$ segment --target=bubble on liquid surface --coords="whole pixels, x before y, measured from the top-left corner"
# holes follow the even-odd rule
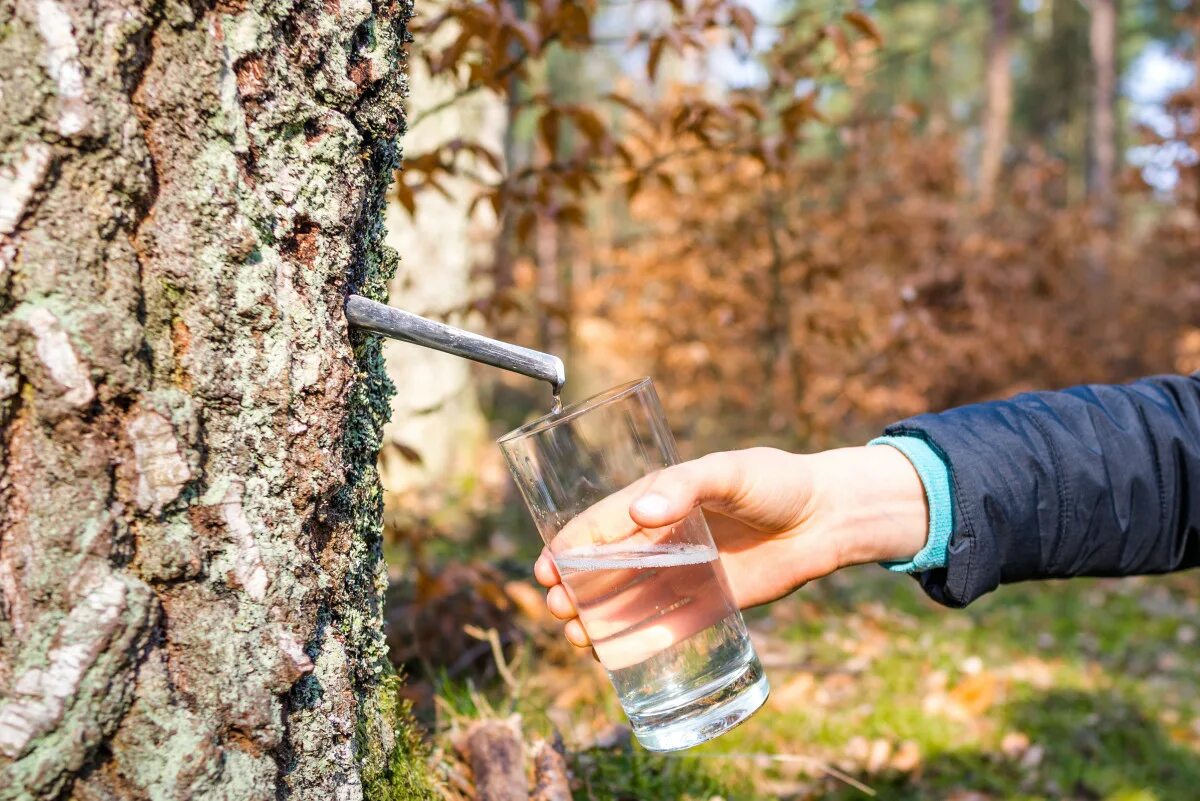
[[[630,569],[661,568],[700,564],[718,559],[718,552],[714,546],[686,543],[628,545],[616,543],[608,545],[593,545],[570,549],[554,555],[554,560],[559,570],[578,571],[587,571],[607,569]]]

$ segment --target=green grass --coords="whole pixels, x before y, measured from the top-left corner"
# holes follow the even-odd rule
[[[695,757],[655,755],[629,744],[612,748],[593,748],[573,754],[570,767],[578,783],[575,793],[576,801],[642,801],[646,799],[679,799],[683,801],[709,801],[713,798],[736,799],[755,797],[750,777],[725,767],[709,764]]]
[[[847,699],[768,708],[746,725],[704,748],[718,751],[807,753],[856,767],[848,746],[854,737],[897,743],[913,741],[922,755],[919,770],[886,770],[868,776],[860,763],[855,774],[883,798],[930,798],[970,789],[996,799],[1102,799],[1114,801],[1200,797],[1200,711],[1195,694],[1200,671],[1200,649],[1187,628],[1194,624],[1200,576],[1114,581],[1088,581],[1007,587],[963,611],[945,610],[926,601],[913,584],[865,570],[831,580],[772,609],[754,622],[757,627],[774,625],[774,637],[800,648],[802,669],[767,671],[777,688],[801,671],[824,677],[825,684],[854,664]],[[994,697],[965,712],[944,702],[971,681],[995,685]],[[1004,735],[1025,738],[1042,756],[1003,752]],[[842,799],[866,797],[856,789],[827,783],[820,797]],[[866,660],[860,652],[864,643],[870,645]]]
[[[1005,587],[964,610],[946,610],[927,600],[912,580],[864,567],[817,583],[784,600],[747,616],[774,689],[766,707],[738,729],[681,757],[650,755],[633,744],[598,749],[577,732],[623,721],[611,691],[572,706],[567,734],[578,798],[599,801],[677,799],[863,799],[869,796],[823,770],[843,771],[883,799],[951,798],[963,790],[979,793],[971,799],[1077,799],[1081,801],[1162,801],[1200,797],[1200,608],[1200,573],[1158,578],[1041,583]],[[534,680],[516,697],[503,685],[477,689],[445,682],[438,689],[448,708],[465,717],[480,715],[479,698],[495,713],[521,712],[530,736],[549,736],[554,687]],[[520,660],[523,675],[534,676],[552,657],[534,651]],[[582,661],[565,669],[567,682],[589,669]],[[870,760],[871,748],[891,753],[884,759]]]

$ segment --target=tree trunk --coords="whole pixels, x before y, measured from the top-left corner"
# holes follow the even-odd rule
[[[516,216],[509,201],[505,205],[500,221],[500,230],[496,240],[492,276],[492,291],[497,298],[513,291],[515,283],[514,269],[518,254]],[[503,147],[504,170],[509,175],[515,173],[519,164],[524,161],[526,144],[518,139],[517,120],[521,104],[522,81],[515,70],[507,77],[505,102],[506,114]],[[493,333],[503,339],[507,336],[511,327],[502,314],[492,321]],[[509,4],[516,19],[524,21],[527,15],[526,0],[510,0]],[[520,58],[522,52],[515,40],[509,47],[508,57],[514,60]]]
[[[471,361],[401,342],[387,342],[383,349],[390,379],[406,391],[394,396],[380,461],[387,503],[422,513],[431,505],[442,511],[447,504],[447,487],[464,487],[479,471],[480,459],[489,454],[498,459],[480,405]],[[391,302],[414,313],[431,316],[465,328],[480,324],[464,311],[482,294],[474,274],[494,256],[498,226],[486,202],[473,214],[468,212],[479,187],[475,180],[454,176],[438,176],[444,192],[423,192],[412,216],[394,199],[387,208],[387,242],[405,255],[390,285]],[[459,91],[456,81],[433,76],[420,58],[408,65],[412,91],[406,106],[413,123],[404,140],[405,152],[411,156],[433,152],[470,130],[473,139],[499,152],[508,120],[503,100],[483,89],[446,105]],[[462,30],[452,22],[429,34],[423,46],[432,49],[451,46]],[[495,177],[487,162],[464,153],[458,156],[469,172]],[[446,10],[443,0],[425,0],[421,12],[431,19]]]
[[[1091,106],[1089,192],[1103,226],[1110,227],[1116,220],[1115,180],[1117,168],[1116,93],[1116,72],[1117,0],[1090,0],[1091,17],[1089,35],[1092,69],[1092,101]]]
[[[388,678],[381,627],[380,496],[374,461],[389,392],[376,339],[349,333],[341,309],[348,290],[380,296],[396,257],[382,246],[382,199],[397,157],[408,2],[227,0],[214,3],[20,0],[0,7],[0,152],[0,371],[0,798],[347,799],[422,794],[423,781]]]
[[[987,53],[986,78],[986,103],[979,180],[980,204],[985,208],[992,207],[1008,141],[1013,102],[1013,84],[1011,68],[1011,47],[1013,0],[990,0],[991,25]]]

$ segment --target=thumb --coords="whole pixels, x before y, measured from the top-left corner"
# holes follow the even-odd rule
[[[682,521],[696,506],[703,505],[723,511],[734,511],[743,497],[746,479],[743,452],[731,451],[710,454],[692,461],[666,468],[653,476],[646,486],[630,505],[629,515],[636,524],[645,528],[660,528]]]

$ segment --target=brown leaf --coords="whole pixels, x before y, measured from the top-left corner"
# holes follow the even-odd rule
[[[590,24],[591,18],[588,10],[582,2],[565,2],[561,6],[557,19],[557,29],[563,44],[567,46],[578,47],[588,44],[590,38]]]
[[[833,43],[838,55],[838,68],[844,68],[849,63],[851,56],[850,48],[848,39],[844,31],[839,27],[835,25],[827,25],[825,28],[825,33],[828,39]]]
[[[631,202],[636,195],[641,189],[642,185],[642,175],[639,173],[632,178],[626,185],[625,189],[626,199]]]
[[[561,112],[557,107],[550,107],[539,117],[538,128],[540,139],[548,154],[553,157],[557,151],[560,118]]]
[[[893,770],[903,773],[914,773],[920,771],[922,764],[922,757],[919,744],[912,740],[905,740],[900,745],[891,759],[889,767]]]
[[[538,589],[530,582],[514,580],[504,584],[504,590],[510,600],[523,615],[538,623],[552,624],[554,619],[545,603],[544,592]]]
[[[965,678],[949,692],[949,698],[970,715],[975,716],[981,715],[993,706],[999,697],[1001,686],[1000,680],[995,674],[985,671]]]
[[[648,47],[647,70],[647,75],[650,81],[655,80],[656,74],[666,41],[665,37],[660,36],[652,39]]]
[[[519,241],[524,244],[528,244],[537,221],[537,216],[535,211],[531,209],[527,209],[519,216],[516,226],[516,234]]]
[[[614,147],[617,155],[626,167],[632,168],[635,162],[635,159],[628,147],[621,143],[616,143]]]
[[[601,148],[608,138],[606,126],[597,114],[591,109],[584,107],[577,107],[572,110],[571,116],[575,124],[597,149]]]
[[[843,15],[844,20],[856,29],[863,35],[872,40],[879,46],[883,45],[883,36],[873,19],[865,13],[859,10],[852,10]]]
[[[760,102],[755,98],[741,98],[733,102],[733,107],[743,112],[761,122],[766,116],[765,110]]]
[[[498,172],[502,170],[502,161],[500,156],[497,152],[486,146],[479,143],[472,143],[467,146],[475,155],[481,159],[492,169]]]
[[[557,220],[566,224],[570,224],[583,227],[585,220],[585,215],[583,209],[577,205],[567,205],[558,210],[555,216]]]
[[[730,10],[731,20],[737,27],[745,38],[747,45],[752,44],[753,35],[757,24],[756,18],[751,10],[743,6],[733,6]]]
[[[411,187],[402,179],[396,181],[396,197],[403,208],[411,215],[415,215],[415,196]]]
[[[423,459],[418,451],[410,446],[400,442],[392,441],[391,444],[407,462],[418,465],[423,465]]]
[[[531,23],[523,20],[515,20],[507,24],[507,28],[520,40],[523,47],[527,53],[537,53],[539,49],[541,42],[538,32]]]
[[[816,683],[814,675],[804,671],[786,682],[780,687],[772,692],[768,702],[770,706],[782,710],[789,710],[801,708],[810,703],[816,690]]]

